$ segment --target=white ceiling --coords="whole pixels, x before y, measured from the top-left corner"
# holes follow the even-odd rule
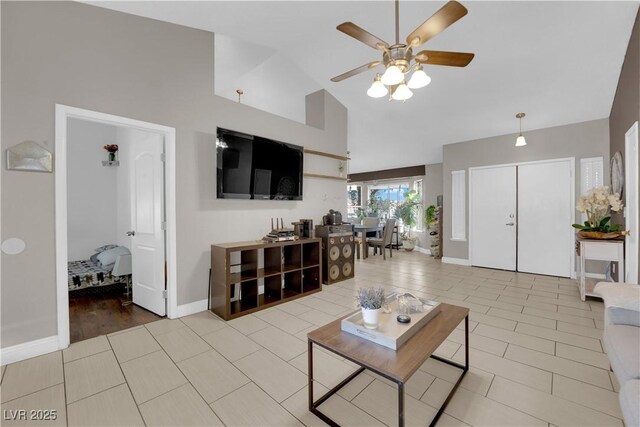
[[[375,74],[373,70],[339,83],[329,82],[330,77],[379,58],[377,51],[335,30],[340,22],[351,21],[388,42],[393,42],[393,3],[389,1],[225,1],[175,2],[149,1],[90,2],[103,7],[215,32],[274,49],[289,59],[349,108],[349,147],[351,154],[350,170],[354,172],[440,162],[443,144],[517,132],[516,112],[528,113],[523,122],[524,131],[608,117],[628,42],[638,7],[638,1],[537,2],[521,1],[462,1],[470,13],[421,48],[473,52],[477,56],[467,68],[429,66],[424,69],[433,79],[430,85],[415,92],[414,97],[405,103],[369,98],[365,93]],[[400,33],[403,38],[443,5],[446,1],[400,1]]]

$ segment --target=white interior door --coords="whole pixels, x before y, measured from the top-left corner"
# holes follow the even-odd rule
[[[574,231],[571,226],[574,215],[573,191],[574,181],[572,174],[572,160],[549,161],[551,162],[518,165],[518,271],[549,275],[570,277],[573,253]]]
[[[625,196],[625,229],[632,231],[625,239],[625,263],[626,273],[624,282],[640,284],[640,280],[638,268],[639,258],[639,241],[638,237],[640,221],[639,218],[639,203],[638,192],[640,191],[639,184],[639,175],[638,168],[639,162],[638,139],[638,122],[635,122],[633,126],[628,130],[625,136],[625,179],[623,192]]]
[[[470,234],[470,257],[472,265],[477,266],[508,270],[516,270],[516,239],[517,235],[516,218],[516,166],[502,166],[492,168],[474,169],[470,170],[470,206],[469,210]]]
[[[132,138],[131,151],[131,184],[132,238],[131,247],[133,266],[132,270],[133,290],[133,302],[161,316],[166,315],[166,299],[164,298],[165,282],[164,266],[165,260],[165,252],[163,222],[164,214],[164,170],[161,156],[164,150],[164,141],[161,135],[140,132],[139,136]]]

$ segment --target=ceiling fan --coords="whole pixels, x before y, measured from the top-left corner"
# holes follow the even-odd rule
[[[423,87],[429,84],[431,79],[423,70],[422,64],[461,67],[466,67],[474,57],[474,53],[453,52],[424,50],[414,55],[413,49],[425,43],[467,14],[468,10],[455,0],[451,0],[407,36],[406,43],[400,43],[399,28],[399,0],[395,0],[395,44],[390,45],[352,22],[346,22],[335,27],[340,31],[373,48],[382,52],[382,61],[374,61],[332,78],[331,81],[338,82],[383,64],[385,68],[384,74],[376,74],[374,82],[367,92],[369,96],[377,98],[386,96],[390,90],[392,99],[403,101],[410,98],[413,94],[410,89],[415,89]],[[406,83],[405,76],[413,71],[410,80]]]

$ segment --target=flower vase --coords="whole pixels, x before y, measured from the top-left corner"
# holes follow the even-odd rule
[[[108,152],[108,159],[111,163],[112,162],[116,160],[116,152]]]
[[[362,308],[362,314],[364,326],[368,329],[377,329],[379,323],[380,313],[382,309],[370,309]]]

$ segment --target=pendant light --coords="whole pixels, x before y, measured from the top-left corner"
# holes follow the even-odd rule
[[[370,88],[367,91],[367,95],[373,98],[378,98],[386,96],[388,94],[388,90],[386,86],[381,82],[381,74],[376,74],[374,81]]]
[[[519,127],[520,131],[515,144],[516,147],[519,147],[527,145],[525,138],[522,134],[522,127],[521,125],[522,119],[527,114],[523,113],[517,113],[515,118],[518,118],[520,122],[520,126]]]

